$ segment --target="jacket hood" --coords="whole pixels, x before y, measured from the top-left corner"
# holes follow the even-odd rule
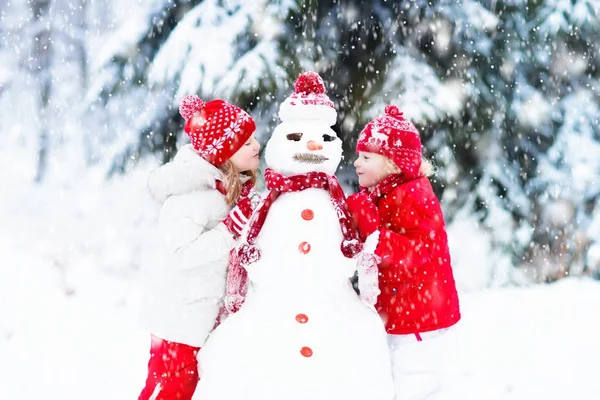
[[[155,200],[162,203],[171,195],[179,195],[203,189],[216,189],[215,179],[223,179],[219,169],[205,160],[196,153],[192,145],[188,144],[180,149],[172,161],[152,171],[149,176],[147,185],[150,193]]]

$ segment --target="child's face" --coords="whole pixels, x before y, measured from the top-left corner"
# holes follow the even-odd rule
[[[238,172],[252,171],[258,169],[259,165],[259,155],[260,145],[256,139],[253,133],[248,140],[230,159],[230,160]]]
[[[359,156],[354,163],[358,177],[359,184],[361,187],[370,188],[374,186],[389,175],[400,172],[390,159],[382,155],[375,153],[363,152],[359,152]]]

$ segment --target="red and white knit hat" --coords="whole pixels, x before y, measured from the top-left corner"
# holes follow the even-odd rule
[[[333,103],[326,94],[326,90],[325,85],[322,79],[316,72],[309,71],[300,74],[295,84],[295,92],[286,99],[280,106],[279,115],[280,119],[284,122],[315,120],[321,120],[325,122],[330,126],[335,125],[337,118],[337,113]]]
[[[215,166],[220,166],[235,154],[250,137],[256,128],[254,120],[244,111],[238,107],[221,100],[215,100],[205,103],[198,97],[194,95],[188,95],[182,100],[179,110],[181,115],[186,121],[184,129],[197,153],[203,158]]]
[[[410,177],[415,177],[419,175],[422,158],[422,147],[418,131],[414,125],[403,117],[403,113],[394,105],[387,105],[385,108],[385,114],[369,122],[362,131],[359,136],[356,149],[357,153],[361,151],[381,154],[391,159],[400,169],[405,176]]]

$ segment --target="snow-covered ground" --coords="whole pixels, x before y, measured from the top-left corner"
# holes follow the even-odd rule
[[[156,216],[156,207],[145,193],[145,177],[150,164],[124,177],[104,182],[100,172],[74,176],[68,183],[49,182],[41,186],[29,184],[30,173],[11,162],[12,170],[0,164],[4,189],[0,199],[0,397],[14,400],[60,399],[64,400],[135,399],[144,381],[149,337],[136,326],[138,264]],[[443,351],[441,369],[444,385],[440,398],[448,400],[541,399],[598,399],[597,363],[600,358],[598,307],[600,303],[600,283],[586,279],[568,279],[553,285],[524,288],[502,288],[462,293],[461,302],[464,317],[461,323],[426,350],[422,357],[433,357],[426,352]]]

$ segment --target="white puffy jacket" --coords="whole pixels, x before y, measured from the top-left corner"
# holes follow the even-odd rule
[[[191,145],[186,145],[178,152],[173,161],[162,166],[152,172],[149,178],[148,187],[153,197],[162,204],[158,227],[158,246],[162,246],[160,261],[148,271],[141,307],[142,326],[154,335],[167,340],[198,347],[202,346],[213,327],[221,305],[225,290],[229,251],[234,245],[233,237],[221,221],[226,217],[230,209],[221,193],[216,189],[215,180],[222,178],[219,170],[196,154]]]

